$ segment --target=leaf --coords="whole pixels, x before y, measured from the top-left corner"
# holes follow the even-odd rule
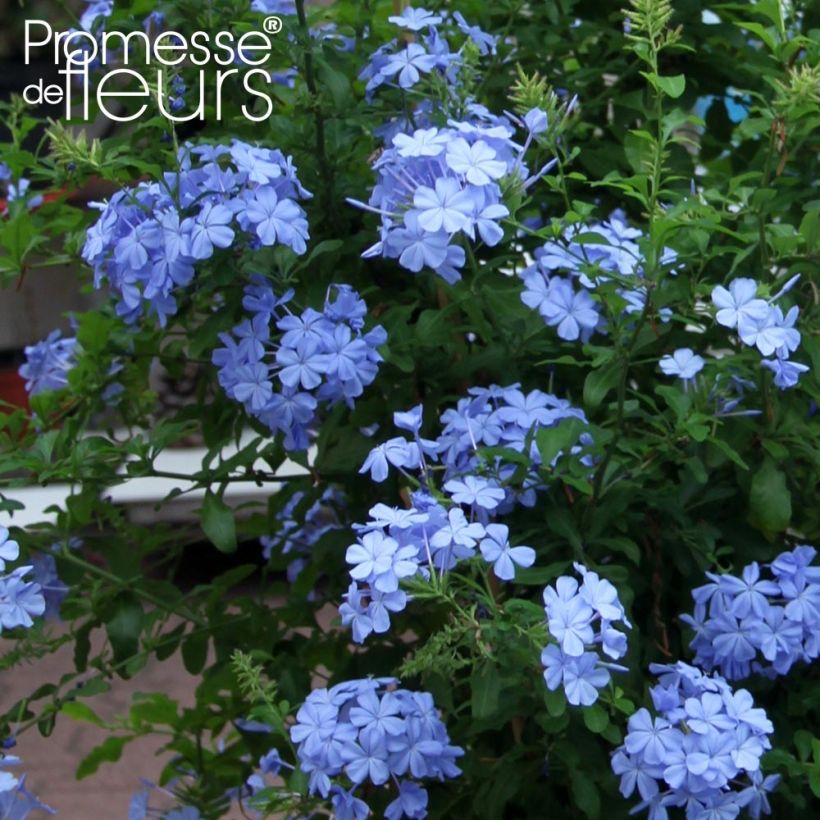
[[[791,496],[786,484],[785,474],[779,470],[773,461],[767,458],[752,479],[749,497],[749,520],[752,525],[770,535],[784,531],[788,526],[792,515]]]
[[[176,725],[178,719],[177,708],[179,704],[163,693],[158,692],[146,694],[137,692],[134,697],[137,702],[132,705],[130,715],[132,722],[138,725],[139,723],[160,724],[172,726]]]
[[[640,72],[655,88],[670,97],[676,99],[684,93],[686,82],[685,76],[681,74],[670,76],[663,76],[649,72]]]
[[[691,396],[678,388],[667,385],[660,385],[655,388],[655,393],[661,396],[669,407],[674,411],[679,422],[686,416],[691,405]]]
[[[582,711],[584,722],[587,728],[594,733],[599,734],[605,730],[609,724],[609,717],[606,711],[601,705],[597,703],[585,708]]]
[[[739,453],[735,450],[727,443],[721,439],[717,438],[713,438],[709,443],[716,447],[734,463],[742,469],[748,471],[750,468],[742,458]]]
[[[516,570],[516,584],[542,586],[549,583],[563,573],[571,564],[570,560],[554,562],[548,565]]]
[[[574,767],[570,769],[570,776],[573,796],[578,806],[585,815],[593,820],[600,816],[601,803],[599,793],[597,787],[592,779],[578,768]]]
[[[616,362],[610,362],[590,372],[585,379],[583,390],[583,398],[585,406],[593,409],[598,407],[611,389],[618,384],[621,374],[621,369]]]
[[[190,636],[182,643],[181,652],[185,668],[191,675],[198,675],[202,670],[206,662],[208,645],[208,634],[200,632]]]
[[[472,716],[476,719],[490,718],[497,711],[501,686],[501,680],[497,667],[493,664],[486,664],[483,668],[475,671],[471,677],[472,701]]]
[[[144,613],[140,603],[132,594],[124,593],[115,598],[113,615],[107,619],[105,625],[107,634],[112,647],[115,660],[119,662],[126,660],[137,653],[139,648],[139,641],[143,625]]]
[[[686,80],[684,75],[680,74],[672,76],[657,76],[656,80],[659,88],[670,97],[674,99],[678,98],[685,92]]]
[[[87,704],[74,701],[64,703],[59,711],[75,720],[91,723],[100,727],[105,726],[105,723]]]
[[[772,52],[776,51],[776,43],[769,29],[763,25],[759,23],[751,21],[740,21],[735,23],[738,28],[745,30],[758,37]]]
[[[539,428],[536,434],[536,442],[543,464],[545,468],[551,465],[553,461],[560,452],[568,452],[577,442],[586,425],[578,418],[564,418],[556,426]]]
[[[95,773],[101,764],[105,762],[116,762],[121,756],[124,746],[134,738],[131,736],[110,736],[103,743],[93,749],[80,763],[76,772],[76,779],[80,780]]]
[[[233,511],[220,497],[209,490],[206,494],[201,512],[201,523],[203,531],[210,541],[223,553],[231,553],[237,550],[237,541],[234,515]]]
[[[544,700],[546,705],[547,711],[551,717],[559,717],[565,713],[567,706],[567,701],[563,689],[557,689],[553,691],[545,688]]]
[[[633,540],[625,537],[606,537],[597,539],[595,543],[600,543],[612,549],[623,553],[637,565],[639,565],[641,556],[639,547]]]

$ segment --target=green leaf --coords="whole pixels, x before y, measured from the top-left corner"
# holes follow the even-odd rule
[[[730,445],[721,439],[717,438],[712,438],[710,444],[716,447],[734,463],[742,469],[748,471],[749,467],[737,451],[733,449]]]
[[[237,541],[234,515],[233,511],[220,497],[209,490],[206,494],[201,512],[201,523],[203,531],[210,541],[223,553],[231,553],[237,550]]]
[[[536,442],[544,468],[548,468],[551,463],[560,452],[568,452],[577,442],[586,425],[580,420],[576,418],[564,418],[554,427],[545,427],[539,428],[536,434]]]
[[[772,34],[769,29],[760,23],[749,21],[740,21],[735,23],[736,26],[755,35],[773,52],[776,50],[776,43]]]
[[[658,90],[670,97],[676,99],[684,93],[686,82],[684,75],[663,76],[648,72],[641,72],[642,75]]]
[[[472,700],[472,718],[479,719],[491,717],[497,711],[501,686],[501,679],[497,667],[493,664],[487,664],[482,668],[476,670],[471,677]]]
[[[177,708],[179,704],[163,693],[158,692],[146,694],[137,692],[133,697],[137,702],[132,705],[130,712],[131,721],[137,724],[141,723],[162,724],[172,726],[176,725],[178,719]]]
[[[208,640],[208,634],[201,632],[190,636],[182,643],[181,652],[185,668],[191,675],[198,675],[202,670],[205,664],[207,656]]]
[[[637,544],[631,539],[624,537],[606,537],[596,539],[596,543],[600,543],[610,548],[623,553],[637,565],[639,565],[641,557],[640,550]]]
[[[103,743],[96,747],[81,761],[76,772],[76,779],[80,780],[95,773],[101,764],[105,762],[115,762],[120,759],[124,746],[134,738],[131,736],[110,736]]]
[[[749,521],[756,527],[767,534],[771,535],[784,531],[788,526],[792,515],[791,495],[787,487],[785,474],[779,470],[773,461],[767,458],[752,479],[749,497]]]
[[[598,734],[604,731],[609,724],[609,717],[606,711],[601,705],[596,703],[589,707],[584,708],[582,712],[585,725],[591,731]]]
[[[87,704],[74,701],[63,703],[60,709],[61,713],[66,715],[75,720],[91,723],[97,726],[104,727],[105,723]]]
[[[577,805],[586,816],[592,820],[596,820],[600,815],[601,803],[598,788],[592,779],[586,774],[576,767],[572,767],[570,771],[570,776],[573,796]]]
[[[545,688],[544,691],[544,698],[547,710],[551,717],[559,717],[565,713],[567,706],[566,696],[561,688],[551,691]]]
[[[665,93],[673,99],[677,99],[685,92],[686,80],[684,75],[680,74],[672,76],[657,76],[656,80],[659,88]]]
[[[611,361],[591,371],[585,379],[583,390],[583,398],[585,406],[594,409],[600,405],[610,390],[618,384],[621,374],[621,367],[615,362]]]
[[[105,627],[113,652],[115,660],[119,662],[126,660],[137,653],[139,649],[139,641],[143,626],[144,614],[141,604],[132,594],[124,593],[115,598],[113,613],[106,621]]]
[[[685,417],[689,410],[692,400],[690,395],[675,387],[667,385],[660,385],[655,388],[655,393],[661,396],[674,412],[679,422]]]

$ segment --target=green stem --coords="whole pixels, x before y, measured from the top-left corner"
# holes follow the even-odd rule
[[[60,559],[79,567],[92,574],[118,587],[131,589],[134,593],[144,600],[154,605],[163,611],[172,613],[204,629],[208,628],[208,623],[186,607],[182,609],[170,605],[160,598],[145,590],[138,587],[135,583],[139,578],[124,579],[76,555],[66,546],[58,554]],[[52,554],[49,548],[32,547],[44,554]]]
[[[316,145],[316,152],[324,185],[323,190],[323,205],[326,219],[329,225],[335,226],[337,221],[336,216],[333,169],[327,157],[325,123],[321,108],[315,74],[312,40],[305,13],[305,0],[295,0],[298,21],[305,42],[304,53],[304,77],[306,86],[311,97],[311,106],[313,110]]]

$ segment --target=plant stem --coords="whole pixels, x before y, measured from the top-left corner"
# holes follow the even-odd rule
[[[314,119],[316,146],[316,152],[324,185],[323,190],[323,206],[326,219],[329,225],[335,226],[337,222],[335,205],[333,168],[327,157],[325,123],[321,108],[315,74],[312,39],[307,23],[305,8],[305,0],[295,0],[298,21],[305,41],[304,54],[304,80],[310,95]]]

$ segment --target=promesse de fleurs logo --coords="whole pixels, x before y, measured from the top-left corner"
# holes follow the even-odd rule
[[[273,99],[267,88],[272,82],[270,71],[262,67],[268,62],[273,46],[272,38],[282,30],[282,19],[272,15],[264,20],[261,29],[238,34],[225,30],[214,33],[200,30],[186,35],[176,31],[167,31],[153,35],[141,30],[126,32],[113,30],[94,33],[82,30],[55,30],[47,20],[29,19],[25,24],[25,64],[29,66],[38,50],[45,48],[58,68],[60,82],[48,83],[42,78],[24,88],[23,98],[29,105],[63,105],[66,119],[89,121],[92,99],[102,115],[116,122],[132,122],[143,116],[154,99],[162,116],[175,123],[206,118],[206,105],[213,105],[213,119],[222,120],[224,95],[234,93],[237,79],[249,97],[241,106],[242,115],[252,122],[262,122],[273,113]],[[175,111],[170,102],[169,81],[185,66],[185,83],[194,87],[193,102],[184,112]],[[125,98],[145,101],[134,110],[124,111],[120,102]]]

